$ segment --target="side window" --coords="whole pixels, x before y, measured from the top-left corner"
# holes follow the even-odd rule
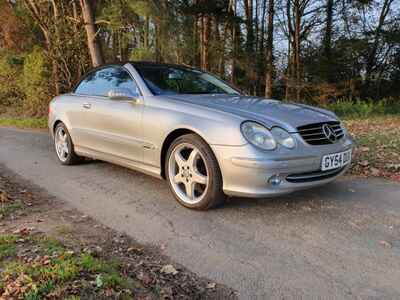
[[[89,74],[86,78],[82,80],[78,87],[76,88],[75,93],[84,95],[99,96],[107,96],[109,91],[116,88],[125,88],[131,90],[135,94],[139,94],[139,90],[136,84],[127,71],[120,67],[106,67],[106,68],[95,71]]]

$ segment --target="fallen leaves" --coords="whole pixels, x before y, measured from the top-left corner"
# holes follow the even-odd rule
[[[391,243],[390,243],[386,241],[383,240],[378,243],[384,247],[389,248],[393,247],[392,246]]]
[[[4,284],[3,292],[0,296],[0,299],[3,300],[20,299],[22,295],[24,295],[28,290],[32,288],[34,284],[32,282],[31,278],[26,275],[22,273],[15,279],[14,279],[10,276],[5,276],[7,277],[3,278]]]
[[[400,181],[400,117],[383,117],[383,118],[356,120],[350,120],[346,122],[349,131],[355,139],[357,147],[354,152],[351,172],[356,175],[367,177],[382,177],[398,181]]]
[[[386,167],[389,170],[397,172],[400,172],[400,163],[396,164],[390,163],[391,164],[386,164],[385,168]]]
[[[178,274],[178,272],[173,265],[166,265],[161,268],[160,272],[168,275],[170,274],[174,275]]]
[[[209,289],[215,289],[216,285],[216,283],[212,282],[211,282],[207,284],[206,288]]]
[[[373,167],[371,168],[370,169],[371,175],[376,177],[380,175],[381,171],[378,169]]]
[[[97,288],[101,288],[103,285],[104,284],[102,278],[101,274],[100,274],[96,276],[95,283]]]
[[[11,201],[11,200],[8,194],[4,191],[1,191],[0,189],[0,203],[6,203]]]
[[[24,236],[28,235],[33,231],[34,231],[35,228],[33,227],[22,227],[24,228],[17,229],[13,231],[13,234],[18,234]]]
[[[153,281],[153,278],[148,274],[142,271],[140,271],[136,276],[142,283],[146,285],[150,285]]]
[[[139,247],[132,246],[128,248],[127,251],[129,253],[137,254],[138,255],[142,254],[143,250],[143,248]]]

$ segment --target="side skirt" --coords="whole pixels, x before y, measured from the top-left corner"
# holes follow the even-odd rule
[[[163,179],[161,175],[161,170],[159,168],[145,164],[135,161],[130,160],[116,156],[104,153],[94,150],[82,147],[75,146],[75,151],[78,155],[91,158],[108,162],[114,164],[129,168],[130,169],[141,172],[159,179]]]

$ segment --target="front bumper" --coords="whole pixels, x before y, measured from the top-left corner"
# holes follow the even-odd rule
[[[282,148],[272,151],[261,151],[249,144],[242,146],[229,146],[213,145],[211,146],[217,158],[221,169],[223,180],[223,189],[225,193],[230,196],[255,197],[267,197],[284,194],[325,184],[334,180],[339,176],[345,173],[350,168],[350,163],[341,169],[328,172],[321,172],[321,162],[324,155],[345,151],[353,148],[353,142],[350,137],[346,137],[334,144],[317,146],[312,146],[305,143],[300,136],[297,136],[297,147],[292,150]],[[273,184],[268,181],[273,176],[280,180],[280,184]]]

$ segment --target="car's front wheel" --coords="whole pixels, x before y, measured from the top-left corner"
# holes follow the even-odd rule
[[[82,158],[77,155],[74,150],[74,146],[72,140],[68,131],[66,127],[63,123],[59,123],[56,127],[54,133],[54,144],[58,159],[64,165],[71,165],[76,164],[82,161]]]
[[[186,207],[201,210],[206,210],[216,206],[223,202],[225,196],[222,191],[222,177],[217,160],[211,149],[205,141],[195,134],[188,134],[177,138],[171,145],[167,153],[166,166],[166,176],[170,187],[175,197],[179,203]]]

